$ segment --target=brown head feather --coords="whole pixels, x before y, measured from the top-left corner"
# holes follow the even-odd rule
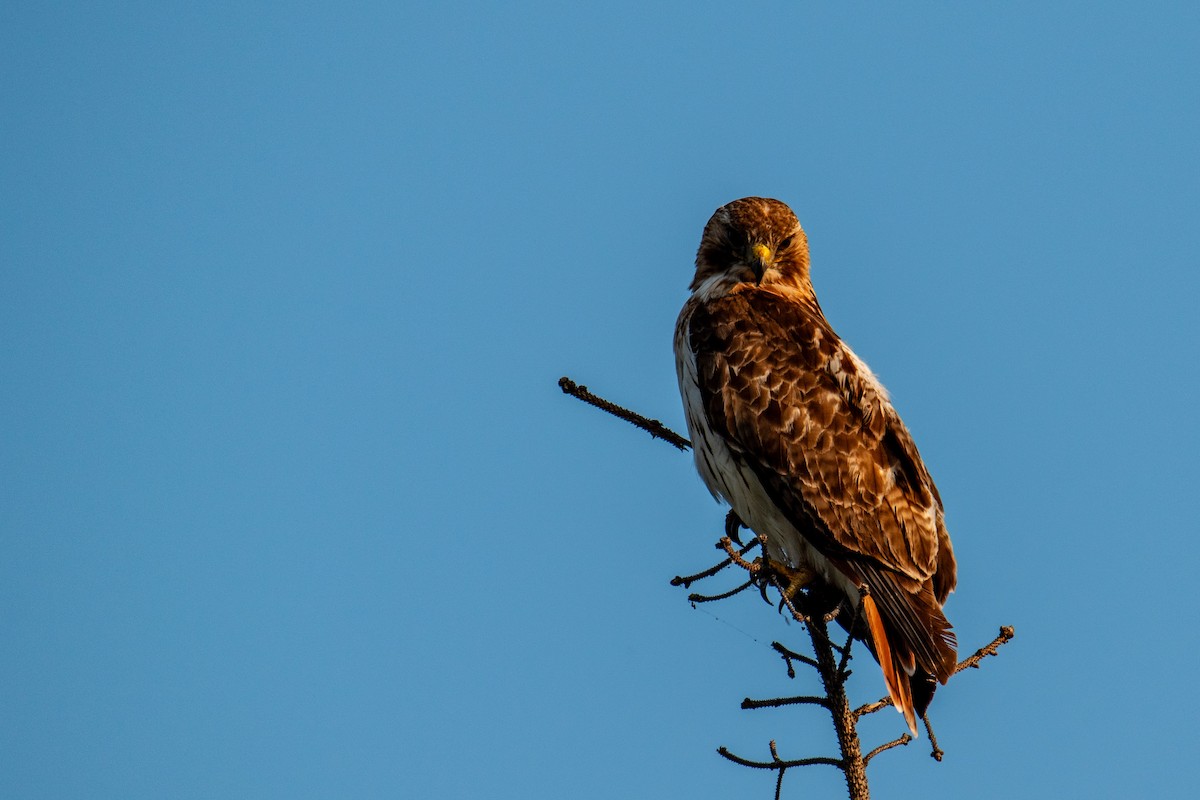
[[[807,238],[796,216],[786,204],[774,199],[750,197],[734,201],[718,209],[706,225],[697,254],[695,276],[690,288],[694,290],[711,277],[727,276],[737,282],[741,282],[789,287],[812,293],[809,277],[809,256]],[[755,275],[755,249],[756,245],[765,246],[770,254],[763,274]]]

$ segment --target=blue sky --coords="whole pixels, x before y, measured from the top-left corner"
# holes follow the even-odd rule
[[[693,611],[668,578],[709,564],[722,519],[684,455],[559,393],[561,374],[681,430],[670,341],[702,226],[716,206],[751,193],[789,201],[809,233],[815,286],[831,322],[887,383],[941,489],[960,562],[960,587],[947,608],[966,651],[1014,624],[1018,638],[995,660],[939,692],[932,713],[946,761],[934,763],[921,743],[882,756],[870,769],[876,796],[1035,798],[1177,796],[1190,791],[1194,723],[1197,415],[1196,215],[1200,205],[1200,14],[1192,3],[908,4],[901,8],[803,3],[409,4],[5,4],[0,19],[0,642],[0,796],[25,798],[398,797],[770,797],[772,778],[720,760],[717,745],[762,758],[772,737],[788,756],[830,754],[832,733],[816,710],[739,712],[740,698],[806,692],[812,685],[787,680],[768,643],[803,635],[752,600]],[[816,767],[788,775],[785,796],[838,795],[838,774]],[[876,668],[860,662],[851,691],[863,703],[883,693]],[[896,736],[900,717],[888,712],[863,727],[868,743]]]

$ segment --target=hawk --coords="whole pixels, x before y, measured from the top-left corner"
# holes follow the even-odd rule
[[[805,584],[824,588],[842,601],[841,621],[859,631],[881,665],[888,692],[914,734],[939,682],[946,683],[956,665],[956,641],[942,607],[956,583],[956,562],[945,525],[941,499],[911,437],[878,379],[835,333],[820,308],[810,280],[807,238],[791,208],[778,200],[748,196],[717,209],[702,233],[690,295],[679,316],[674,338],[677,373],[698,472],[714,497],[729,503],[738,518],[765,541],[766,557],[791,576],[791,590]]]

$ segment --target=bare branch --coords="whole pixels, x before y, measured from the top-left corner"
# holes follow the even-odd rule
[[[777,708],[788,705],[803,704],[812,704],[828,708],[829,704],[827,698],[812,696],[794,696],[796,697],[775,698],[764,700],[754,700],[746,697],[741,704],[741,709]]]
[[[709,596],[696,593],[689,594],[688,599],[690,603],[699,603],[710,602],[729,598],[751,587],[754,583],[754,579],[752,578],[735,588],[723,593]]]
[[[863,758],[864,764],[868,764],[873,757],[885,751],[898,746],[904,746],[911,742],[913,738],[907,731],[899,737],[889,742],[882,744],[871,751]]]
[[[978,650],[971,656],[959,663],[954,670],[954,675],[969,668],[979,669],[979,662],[989,656],[998,655],[998,648],[1015,638],[1015,628],[1011,626],[1002,626],[998,636],[991,642]]]
[[[1015,638],[1015,629],[1011,626],[1001,626],[999,634],[994,640],[978,650],[970,656],[957,664],[952,674],[955,675],[967,669],[978,669],[980,661],[989,656],[998,655],[998,648]],[[877,701],[860,707],[854,711],[856,717],[865,716],[892,705],[892,701],[889,695]]]
[[[818,667],[816,660],[805,655],[791,651],[779,642],[773,642],[772,646],[784,659],[787,664],[787,670],[789,678],[795,678],[795,673],[791,661],[798,661],[814,668]]]
[[[868,715],[875,712],[892,705],[892,701],[890,696],[873,703],[863,705],[856,709],[853,713],[856,718]]]
[[[923,722],[929,738],[931,746],[931,755],[936,761],[941,762],[944,755],[944,751],[942,751],[938,745],[937,740],[927,714],[922,717]]]
[[[759,563],[749,562],[742,557],[744,553],[748,551],[751,547],[745,546],[740,549],[735,549],[733,540],[728,536],[724,536],[719,541],[717,545],[718,549],[722,549],[728,554],[731,561],[744,569],[753,576],[757,575],[761,570],[761,566]]]
[[[837,617],[839,610],[838,606],[820,617],[823,624],[815,630],[810,624],[813,619],[799,610],[793,597],[789,596],[787,590],[772,576],[772,583],[781,594],[781,604],[787,607],[793,618],[799,623],[808,625],[810,636],[815,635],[823,636],[825,644],[846,657],[850,641],[845,648],[832,642],[828,637],[826,625]]]
[[[682,451],[690,449],[692,444],[684,437],[673,431],[657,420],[650,419],[597,396],[590,392],[587,387],[576,383],[564,376],[558,382],[563,392],[628,422],[645,431],[655,438],[662,439]]]
[[[908,732],[875,748],[863,756],[856,724],[861,717],[892,705],[890,697],[850,710],[845,690],[845,682],[850,673],[848,669],[854,638],[852,632],[842,646],[832,643],[827,626],[842,610],[840,604],[824,614],[819,596],[803,589],[792,594],[780,581],[780,575],[766,555],[751,563],[742,557],[748,549],[735,550],[733,541],[726,535],[716,545],[729,555],[728,563],[739,565],[751,575],[750,581],[728,595],[743,590],[757,581],[762,588],[772,586],[781,594],[780,610],[786,606],[794,619],[806,625],[816,655],[815,659],[793,651],[776,642],[771,645],[785,660],[789,677],[795,678],[793,662],[798,661],[816,669],[825,689],[825,697],[810,695],[759,700],[745,698],[741,705],[744,710],[806,704],[822,706],[830,711],[842,756],[839,760],[817,758],[788,761],[779,758],[774,742],[771,743],[772,762],[759,762],[737,756],[722,747],[718,752],[728,759],[745,766],[777,770],[776,799],[781,796],[784,773],[789,767],[833,763],[843,772],[851,800],[866,800],[870,797],[865,768],[874,757],[891,749],[909,744],[914,737]],[[956,666],[955,673],[968,668],[977,668],[982,659],[996,654],[1000,646],[1013,638],[1015,631],[1008,626],[1001,628],[999,636]],[[938,745],[928,715],[923,720],[930,739],[933,757],[940,761],[945,754]],[[855,610],[847,628],[854,631],[859,610]]]
[[[788,609],[794,620],[802,624],[806,623],[809,621],[807,616],[802,613],[796,606],[793,599],[787,593],[784,587],[781,586],[778,581],[773,579],[772,581],[779,592],[781,596],[781,601]]]
[[[676,576],[669,582],[673,586],[682,586],[688,589],[692,583],[705,578],[711,577],[719,572],[733,563],[732,558],[728,558],[701,572],[687,576]],[[739,551],[739,555],[743,555],[761,543],[756,539],[741,547]],[[719,542],[716,548],[720,549]]]
[[[846,642],[842,649],[842,654],[837,667],[837,672],[841,676],[843,681],[849,677],[850,673],[847,669],[848,663],[852,657],[851,654],[851,647],[853,643],[853,632],[858,621],[859,608],[862,606],[860,602],[855,608],[849,624],[847,628],[850,632],[847,637]]]
[[[785,761],[778,758],[777,754],[773,753],[773,761],[769,762],[753,761],[733,754],[724,746],[718,748],[717,753],[729,760],[744,766],[761,769],[771,769],[771,770],[814,765],[827,765],[842,768],[842,760],[828,757],[815,757]],[[775,744],[772,740],[772,749]]]

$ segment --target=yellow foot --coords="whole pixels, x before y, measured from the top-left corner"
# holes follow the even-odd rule
[[[763,548],[763,555],[755,559],[752,563],[745,560],[739,550],[735,548],[732,535],[743,524],[731,510],[726,519],[726,536],[718,543],[718,547],[727,553],[731,561],[746,570],[763,586],[772,583],[778,585],[788,598],[795,597],[797,592],[813,583],[817,578],[817,573],[806,567],[793,568],[766,555],[766,540],[761,535],[757,537]]]
[[[816,578],[816,573],[806,567],[792,568],[781,562],[764,555],[755,561],[762,575],[776,578],[781,590],[789,599],[793,599],[797,596],[798,592],[813,583]]]

